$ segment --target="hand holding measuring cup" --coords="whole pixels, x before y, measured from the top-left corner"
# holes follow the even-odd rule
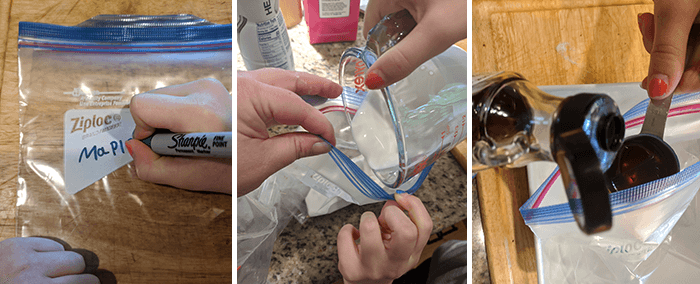
[[[680,171],[679,160],[674,150],[663,139],[665,125],[673,95],[699,90],[700,86],[700,39],[697,35],[700,31],[700,25],[692,23],[699,21],[696,17],[700,6],[696,3],[682,3],[676,6],[671,0],[655,4],[655,15],[648,13],[639,15],[639,26],[643,36],[645,49],[651,53],[650,74],[642,83],[642,88],[649,90],[650,100],[640,134],[626,138],[611,167],[606,173],[613,183],[615,192],[676,174]],[[687,38],[686,48],[676,48],[667,53],[664,48],[682,45]],[[655,32],[655,22],[659,27],[659,33]],[[657,18],[665,19],[657,23]],[[663,74],[674,74],[669,77]],[[685,68],[681,75],[681,68]]]
[[[700,33],[698,14],[700,10],[700,2],[693,1],[657,0],[654,4],[654,14],[648,13],[638,14],[638,20],[639,28],[643,38],[643,43],[646,51],[650,53],[650,62],[648,75],[642,82],[642,88],[647,89],[650,99],[664,99],[674,91],[678,93],[689,93],[700,89],[700,72],[698,67],[700,63],[700,51],[697,47]]]
[[[231,194],[232,190],[231,180],[232,162],[230,158],[214,158],[162,156],[155,153],[149,147],[139,140],[149,137],[158,129],[165,129],[177,133],[210,132],[231,131],[231,96],[228,91],[220,82],[213,79],[202,79],[189,83],[161,88],[137,95],[133,97],[130,106],[131,113],[136,124],[132,140],[126,141],[126,147],[133,158],[137,175],[140,179],[155,183],[168,185],[189,190],[221,192]]]
[[[416,23],[408,11],[404,10],[385,17],[370,31],[366,47],[362,48],[350,48],[341,56],[340,77],[347,120],[352,129],[352,135],[359,151],[363,154],[369,166],[385,186],[395,188],[405,183],[412,177],[420,173],[446,152],[465,139],[468,132],[466,124],[468,111],[467,78],[468,56],[461,48],[453,46],[424,63],[402,80],[380,90],[369,90],[364,82],[371,80],[367,71],[411,33]],[[351,102],[361,101],[359,108]]]
[[[370,89],[377,89],[386,87],[406,77],[425,62],[445,51],[453,44],[460,40],[467,38],[468,28],[468,18],[466,17],[468,1],[458,0],[415,0],[411,1],[395,0],[373,0],[368,3],[364,19],[363,36],[367,37],[369,30],[373,27],[385,16],[405,9],[412,15],[417,24],[408,36],[384,55],[369,69],[367,85]]]
[[[692,21],[697,14],[700,5],[696,4],[689,7],[680,6],[669,7],[668,2],[662,2],[655,6],[656,16],[648,13],[639,15],[640,30],[644,38],[644,46],[652,55],[650,70],[650,77],[645,78],[641,86],[648,90],[651,98],[649,102],[640,134],[626,138],[611,167],[606,173],[614,186],[614,190],[618,191],[670,176],[680,171],[679,160],[674,150],[663,139],[665,125],[673,95],[694,91],[700,89],[700,75],[698,67],[700,63],[700,39],[697,35],[700,31],[700,25],[692,25]],[[657,46],[667,47],[682,44],[683,38],[688,39],[685,51],[685,61],[678,64],[678,57],[682,58],[683,54],[666,53],[653,48]],[[656,37],[654,26],[656,17],[669,19],[659,23],[660,31],[672,34],[677,33],[674,37],[669,38],[669,34],[661,33]],[[679,74],[683,65],[685,69],[681,77],[661,75],[661,79],[657,73]],[[682,14],[669,16],[670,11],[676,9],[683,9]],[[670,88],[666,89],[666,82],[660,84],[658,80],[671,80]],[[673,51],[683,51],[682,47]]]

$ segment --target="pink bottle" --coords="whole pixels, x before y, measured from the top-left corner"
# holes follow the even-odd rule
[[[355,41],[357,34],[359,15],[359,8],[360,0],[304,0],[304,10],[306,22],[309,27],[310,43],[312,44],[332,42]]]

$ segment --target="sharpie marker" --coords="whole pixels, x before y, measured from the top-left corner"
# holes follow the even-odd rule
[[[152,149],[157,154],[169,156],[190,156],[203,157],[226,158],[231,158],[232,154],[232,132],[213,132],[211,133],[158,133],[142,140],[141,141]]]

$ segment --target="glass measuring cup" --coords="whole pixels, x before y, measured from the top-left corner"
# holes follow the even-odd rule
[[[369,32],[367,44],[364,48],[348,48],[341,57],[340,72],[340,83],[346,90],[343,95],[346,118],[351,126],[354,141],[377,177],[388,187],[396,188],[415,176],[462,140],[466,139],[467,131],[467,113],[468,109],[467,78],[468,57],[465,51],[455,45],[423,64],[406,78],[382,90],[368,90],[364,84],[367,71],[378,58],[399,42],[415,27],[416,23],[407,10],[403,10],[387,16],[383,19]],[[352,92],[353,96],[361,98],[362,102],[357,110],[352,107],[345,92]]]

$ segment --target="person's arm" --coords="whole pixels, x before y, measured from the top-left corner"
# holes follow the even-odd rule
[[[407,194],[395,195],[397,201],[390,201],[386,202],[378,218],[371,212],[362,213],[359,230],[350,224],[346,224],[338,233],[338,252],[339,262],[338,266],[346,284],[371,283],[390,283],[417,265],[422,251],[427,243],[433,226],[432,221],[425,207],[418,198]],[[359,244],[355,243],[359,239]],[[407,211],[408,215],[403,211]]]

